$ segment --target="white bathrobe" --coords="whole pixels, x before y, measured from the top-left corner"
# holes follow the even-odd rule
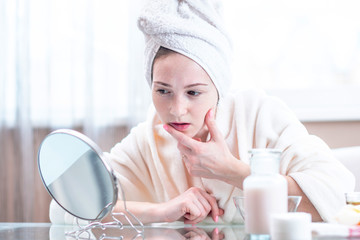
[[[318,211],[324,221],[330,221],[345,203],[344,193],[354,191],[355,178],[333,155],[331,150],[322,140],[315,136],[309,135],[305,128],[297,119],[291,110],[276,98],[268,96],[263,92],[255,91],[246,91],[227,95],[229,96],[220,100],[216,117],[217,126],[222,133],[232,154],[238,159],[248,164],[249,160],[248,150],[254,148],[275,148],[283,150],[280,166],[280,173],[292,177],[299,185]],[[194,177],[190,176],[183,162],[175,139],[164,130],[153,106],[149,112],[147,121],[133,128],[130,134],[119,143],[114,146],[110,153],[105,153],[106,159],[114,170],[122,185],[127,201],[162,202],[172,199],[193,186],[201,188],[215,196],[220,207],[224,209],[224,215],[219,218],[219,222],[242,222],[231,197],[242,194],[242,190],[219,180]],[[62,224],[76,224],[75,218],[63,210],[53,201],[50,207],[50,219],[53,223]],[[211,224],[212,220],[209,217],[203,222]]]
[[[254,148],[275,148],[283,150],[280,166],[280,173],[292,177],[298,184],[313,204],[325,222],[329,221],[345,203],[344,193],[353,191],[355,183],[354,176],[335,158],[327,145],[319,138],[309,134],[305,128],[298,120],[292,111],[276,98],[268,96],[263,92],[250,90],[231,94],[221,100],[218,107],[216,118],[217,126],[222,133],[232,154],[238,159],[248,164],[249,160],[248,150]],[[175,139],[164,130],[153,106],[149,112],[147,121],[133,128],[128,136],[115,146],[106,157],[121,182],[127,201],[166,202],[194,186],[201,188],[215,196],[220,207],[224,209],[224,214],[219,221],[228,222],[237,222],[241,221],[234,205],[232,197],[238,195],[242,195],[242,191],[238,188],[218,180],[190,176],[183,162]],[[205,222],[212,222],[208,218]]]

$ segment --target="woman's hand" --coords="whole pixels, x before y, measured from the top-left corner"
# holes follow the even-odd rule
[[[183,156],[183,160],[189,173],[193,176],[216,179],[222,180],[238,187],[242,188],[242,183],[246,176],[250,175],[250,169],[248,165],[243,163],[234,157],[230,151],[221,133],[216,125],[213,111],[211,108],[205,116],[205,123],[209,131],[211,136],[210,140],[206,142],[202,142],[195,140],[167,125],[163,126],[178,142],[178,148]]]
[[[196,224],[202,221],[210,214],[211,214],[213,220],[216,222],[218,221],[218,217],[224,214],[223,210],[219,208],[216,199],[208,193],[200,188],[192,187],[183,193],[167,202],[162,204],[161,208],[164,212],[166,222],[173,222],[183,218],[185,224]]]
[[[207,233],[204,229],[198,228],[192,228],[188,229],[184,229],[188,231],[184,234],[185,239],[198,240],[220,240],[224,239],[225,236],[224,235],[221,231],[219,234],[219,231],[216,227],[211,233]],[[210,235],[212,236],[209,236]]]
[[[146,239],[157,240],[213,240],[220,240],[225,239],[225,236],[223,232],[218,232],[220,231],[216,228],[210,232],[209,231],[205,231],[205,229],[194,227],[190,228],[177,228],[179,229],[171,228],[150,228],[146,229]]]
[[[196,187],[190,187],[188,190],[174,198],[166,202],[160,203],[141,202],[129,201],[126,202],[127,209],[121,199],[117,201],[114,212],[120,212],[129,211],[137,217],[143,224],[159,222],[172,222],[180,220],[183,220],[185,224],[196,224],[204,220],[210,214],[215,223],[218,221],[218,217],[224,215],[224,210],[219,208],[218,204],[215,198],[208,193],[206,191]],[[108,215],[104,220],[105,222],[109,222],[113,220],[111,215]],[[121,216],[117,216],[118,220],[121,221],[127,222],[128,220]]]

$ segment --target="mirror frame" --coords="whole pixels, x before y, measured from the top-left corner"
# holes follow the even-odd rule
[[[73,216],[83,220],[96,221],[100,221],[104,218],[110,213],[111,213],[117,201],[118,197],[118,180],[114,173],[112,169],[104,159],[104,155],[100,148],[89,138],[83,134],[77,131],[69,129],[60,129],[52,132],[45,137],[41,143],[38,150],[38,159],[37,157],[38,168],[42,182],[44,185],[47,191],[52,198],[60,207]],[[99,213],[95,219],[84,218],[68,211],[53,195],[46,184],[43,177],[42,171],[40,165],[40,154],[43,144],[47,138],[56,134],[65,134],[74,137],[88,145],[98,156],[108,173],[111,180],[114,194],[113,201],[106,206],[104,206],[104,209]],[[103,211],[108,211],[100,218],[101,214],[102,216]]]

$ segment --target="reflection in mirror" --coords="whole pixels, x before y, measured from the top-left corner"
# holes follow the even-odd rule
[[[87,226],[73,232],[76,236],[86,231],[99,226],[104,228],[104,226],[115,225],[122,228],[123,224],[115,217],[120,215],[125,217],[129,224],[140,233],[144,232],[135,227],[125,213],[113,213],[112,211],[117,201],[118,191],[118,181],[113,172],[104,160],[102,152],[98,146],[83,134],[72,130],[63,129],[52,132],[44,139],[40,146],[38,154],[38,165],[41,178],[47,190],[52,197],[63,209],[79,219],[94,221]],[[127,210],[124,195],[120,186],[125,211],[142,226],[141,222]],[[108,223],[101,223],[100,221],[111,212],[114,222]]]

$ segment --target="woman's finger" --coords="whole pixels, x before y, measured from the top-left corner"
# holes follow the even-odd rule
[[[196,217],[185,216],[189,221],[183,222],[192,224],[200,222],[207,217],[210,212],[212,209],[212,207],[208,199],[209,199],[210,195],[203,190],[201,189],[195,188],[191,190],[193,193],[193,199],[190,203],[196,207],[197,207],[201,214]],[[205,198],[206,194],[209,197],[206,197]]]
[[[222,139],[222,137],[221,133],[217,127],[215,119],[214,109],[210,109],[207,113],[205,117],[205,123],[207,126],[209,130],[211,137],[212,140],[216,141],[220,139]]]
[[[192,203],[190,203],[189,205],[188,203],[186,214],[184,214],[184,219],[185,217],[184,223],[188,221],[193,221],[198,218],[202,214],[200,209],[199,208],[199,207]]]
[[[192,217],[187,219],[191,221],[186,222],[190,224],[195,224],[200,222],[207,217],[208,213],[209,213],[211,208],[208,202],[204,198],[200,196],[200,197],[196,199],[195,198],[193,202],[194,206],[199,210],[195,212],[197,213],[201,213],[196,215],[194,213]]]
[[[217,229],[216,227],[212,232],[211,236],[212,235],[211,239],[214,240],[221,240],[225,238],[223,237],[225,237],[223,232],[219,231],[218,227]]]
[[[183,236],[187,239],[202,239],[207,240],[211,238],[209,236],[204,229],[193,227],[194,228],[186,229],[184,230],[189,231]]]
[[[215,197],[211,196],[211,195],[204,191],[202,194],[207,201],[210,205],[211,207],[211,211],[212,219],[216,222],[218,221],[218,217],[221,215],[222,215],[218,206],[218,204]]]
[[[181,144],[191,149],[198,144],[199,144],[199,142],[184,134],[183,133],[176,130],[172,127],[164,123],[163,128],[171,135]]]
[[[179,143],[178,143],[177,147],[182,154],[186,155],[190,155],[192,151],[192,150],[187,147],[186,146]]]

